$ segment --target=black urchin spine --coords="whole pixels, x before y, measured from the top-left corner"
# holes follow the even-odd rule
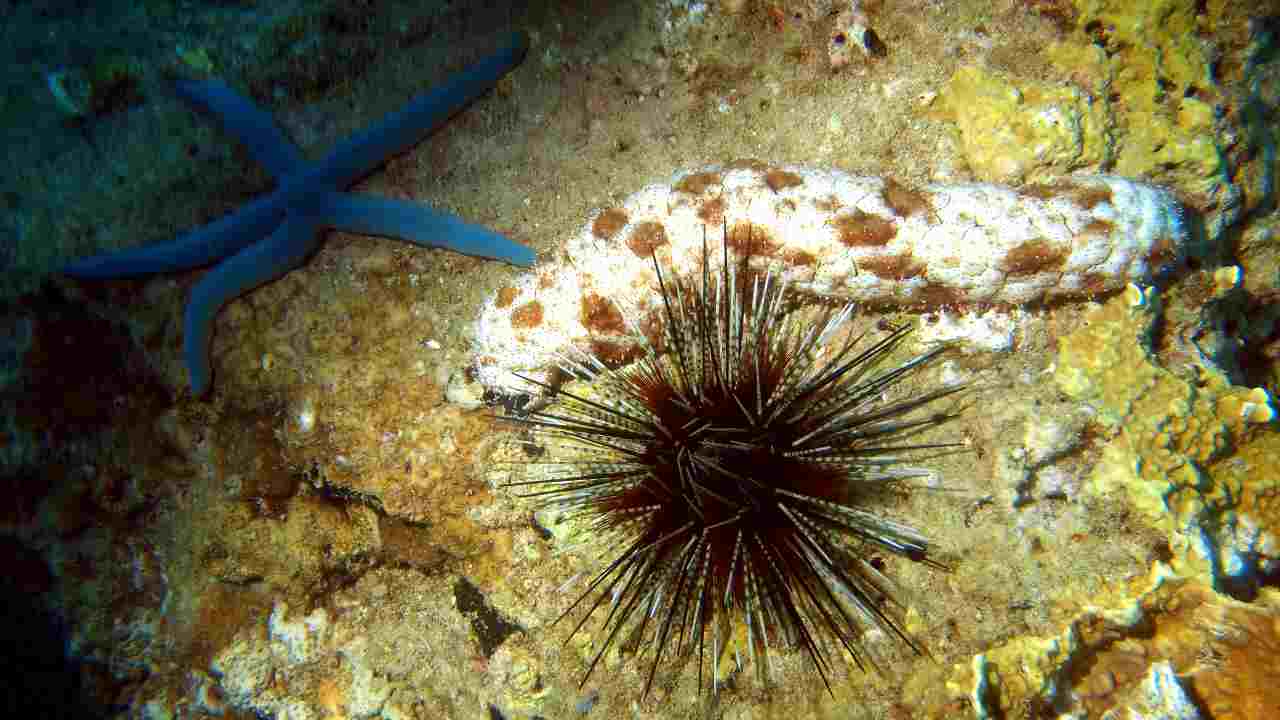
[[[708,654],[713,678],[729,641],[740,667],[743,644],[760,682],[767,683],[771,654],[780,647],[803,648],[830,692],[830,650],[843,648],[860,668],[875,664],[862,639],[871,627],[896,637],[917,654],[925,651],[896,618],[893,583],[868,560],[876,548],[940,569],[922,532],[874,512],[886,492],[906,480],[932,475],[911,463],[923,453],[948,451],[963,444],[918,442],[917,435],[956,417],[931,406],[963,388],[947,386],[894,398],[903,381],[939,355],[941,346],[893,367],[882,367],[910,330],[896,327],[863,348],[865,336],[850,336],[831,353],[828,344],[853,316],[849,305],[806,327],[784,311],[788,291],[774,274],[751,271],[749,253],[731,263],[726,244],[718,271],[713,273],[705,242],[700,283],[665,276],[654,258],[663,306],[661,328],[650,337],[633,327],[645,355],[631,365],[611,369],[589,354],[561,360],[564,372],[592,383],[588,394],[529,379],[549,396],[550,404],[509,420],[524,426],[553,449],[550,457],[528,463],[528,479],[508,484],[575,517],[588,517],[595,545],[617,551],[559,619],[570,616],[594,596],[571,633],[577,633],[608,600],[602,640],[582,679],[583,685],[612,645],[653,652],[645,683],[646,695],[668,650],[678,660],[697,654],[699,688]]]

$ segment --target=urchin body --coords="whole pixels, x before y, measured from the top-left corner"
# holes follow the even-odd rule
[[[895,327],[872,339],[847,333],[852,306],[805,323],[786,311],[788,293],[775,276],[752,272],[746,258],[731,260],[727,246],[714,256],[704,251],[700,278],[665,277],[657,266],[663,313],[657,327],[633,328],[644,355],[614,368],[587,354],[562,360],[563,371],[590,384],[588,392],[530,380],[546,392],[551,403],[514,419],[555,450],[525,467],[525,478],[510,484],[572,515],[587,518],[602,555],[599,570],[563,617],[580,614],[575,633],[597,612],[605,615],[584,683],[604,653],[616,644],[650,654],[645,687],[647,693],[662,662],[697,655],[700,688],[705,666],[715,676],[729,646],[735,663],[751,662],[761,680],[767,677],[769,654],[782,648],[801,648],[829,688],[831,653],[848,654],[860,667],[872,659],[862,638],[874,627],[923,652],[896,618],[891,583],[870,560],[875,553],[888,552],[938,567],[924,534],[878,512],[889,489],[930,472],[910,464],[911,456],[955,444],[921,442],[917,435],[954,417],[933,407],[960,388],[948,386],[904,394],[901,381],[936,357],[940,349],[891,365],[887,362],[909,331]]]

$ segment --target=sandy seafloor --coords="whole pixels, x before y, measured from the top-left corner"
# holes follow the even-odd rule
[[[1279,20],[1264,3],[1070,0],[862,3],[883,55],[835,47],[843,2],[506,3],[147,3],[79,9],[39,1],[5,9],[6,84],[0,460],[6,495],[0,528],[13,642],[9,669],[57,690],[9,693],[22,712],[75,697],[84,713],[143,718],[659,718],[1262,717],[1280,704],[1274,658],[1280,656],[1280,447],[1274,413],[1280,346],[1275,195]],[[355,189],[425,202],[511,235],[548,259],[599,210],[683,169],[744,159],[832,167],[916,185],[934,181],[1040,182],[1068,172],[1112,172],[1171,187],[1192,211],[1210,247],[1158,288],[1019,311],[1010,350],[960,352],[918,382],[972,381],[974,402],[954,429],[972,450],[934,463],[946,487],[907,493],[888,512],[926,531],[950,573],[890,560],[887,571],[903,589],[904,621],[932,654],[920,659],[888,644],[881,675],[836,666],[830,695],[799,653],[781,653],[770,688],[725,669],[718,694],[699,692],[693,667],[663,669],[656,691],[641,699],[645,664],[615,651],[579,689],[592,641],[551,622],[573,597],[560,587],[588,564],[495,479],[494,445],[506,429],[465,382],[480,304],[521,272],[509,266],[387,240],[334,233],[306,266],[227,305],[215,324],[213,393],[192,399],[181,356],[181,306],[201,271],[141,280],[77,284],[51,273],[65,258],[168,238],[234,209],[270,186],[266,175],[226,136],[182,107],[165,88],[173,77],[221,76],[262,104],[311,158],[477,57],[513,28],[530,33],[530,55],[499,87]],[[924,338],[938,307],[863,316],[921,323]],[[101,90],[107,61],[123,67],[130,84]]]

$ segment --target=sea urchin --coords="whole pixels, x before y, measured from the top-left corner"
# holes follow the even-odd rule
[[[925,443],[918,435],[956,416],[933,407],[961,389],[955,385],[905,393],[900,382],[936,357],[941,347],[892,366],[888,360],[910,330],[894,326],[873,339],[847,332],[853,306],[831,311],[810,323],[787,311],[788,291],[773,274],[750,269],[749,252],[731,262],[727,245],[714,270],[704,242],[701,278],[664,277],[655,257],[662,317],[644,332],[631,322],[642,356],[618,368],[585,354],[561,362],[566,375],[590,385],[527,380],[542,390],[548,402],[510,417],[542,443],[512,486],[525,496],[539,496],[567,516],[587,518],[592,544],[602,549],[601,567],[560,619],[581,613],[574,634],[598,611],[608,608],[583,685],[610,646],[651,653],[644,693],[648,694],[663,658],[678,665],[696,654],[700,689],[705,663],[719,679],[719,661],[730,650],[739,668],[747,657],[765,683],[772,650],[801,647],[830,688],[831,652],[843,649],[859,667],[875,664],[865,639],[871,627],[897,638],[918,654],[924,650],[904,629],[891,582],[878,568],[880,551],[942,569],[921,532],[875,511],[896,486],[932,474],[909,463],[958,443]]]

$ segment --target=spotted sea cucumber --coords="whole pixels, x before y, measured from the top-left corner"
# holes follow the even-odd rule
[[[704,245],[751,251],[754,260],[799,292],[871,306],[948,307],[1008,307],[1095,296],[1135,283],[1143,284],[1186,260],[1192,235],[1182,207],[1171,192],[1149,184],[1107,175],[1073,175],[1050,184],[1009,187],[983,183],[935,184],[913,189],[888,178],[854,176],[837,170],[741,161],[678,173],[669,183],[646,186],[620,205],[596,211],[554,262],[541,264],[487,301],[477,325],[476,355],[479,380],[487,386],[513,384],[510,371],[539,374],[572,344],[599,352],[626,337],[628,325],[643,327],[655,307],[657,279],[651,257],[677,272],[694,271],[700,264]]]

